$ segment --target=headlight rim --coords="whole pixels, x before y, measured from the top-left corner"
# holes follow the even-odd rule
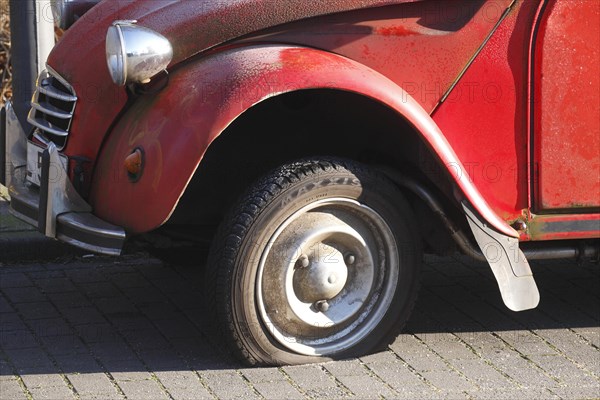
[[[112,23],[107,33],[106,46],[107,65],[108,65],[109,72],[114,83],[119,86],[124,86],[127,82],[127,55],[125,47],[126,45],[122,29],[122,25],[133,25],[138,22],[134,20],[128,21],[119,20]],[[115,72],[112,67],[110,61],[108,49],[109,44],[108,41],[108,36],[112,30],[116,33],[116,37],[118,41],[117,45],[120,53],[120,67],[117,62],[117,68],[121,67],[119,71],[115,71],[119,74],[115,76]]]

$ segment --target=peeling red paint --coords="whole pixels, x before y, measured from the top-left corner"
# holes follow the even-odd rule
[[[418,35],[420,32],[413,31],[403,26],[395,26],[393,27],[381,27],[376,29],[374,33],[386,36],[398,36],[400,37]]]

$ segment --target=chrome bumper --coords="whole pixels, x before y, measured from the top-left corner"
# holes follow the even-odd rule
[[[5,159],[0,172],[0,177],[4,176],[5,183],[9,190],[11,213],[26,222],[37,227],[39,231],[47,236],[96,253],[111,255],[120,255],[127,235],[123,229],[103,221],[91,213],[92,209],[79,195],[68,178],[68,174],[59,159],[58,151],[52,142],[43,152],[41,159],[41,179],[39,188],[27,181],[27,138],[11,107],[8,103],[5,110],[5,122],[2,142]],[[52,167],[52,179],[49,173]]]

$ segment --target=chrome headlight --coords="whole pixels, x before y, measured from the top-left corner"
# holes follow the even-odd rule
[[[108,30],[106,40],[106,52],[108,68],[113,82],[120,86],[130,83],[146,83],[160,72],[166,69],[173,57],[173,50],[169,41],[162,35],[147,28],[136,25],[136,21],[115,21]]]
[[[52,12],[56,26],[64,30],[68,29],[76,20],[82,16],[101,0],[51,0],[51,6]]]

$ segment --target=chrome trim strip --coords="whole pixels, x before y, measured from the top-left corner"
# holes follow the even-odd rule
[[[37,118],[28,117],[28,122],[31,124],[44,131],[60,137],[67,137],[69,133],[65,131],[60,129],[55,128],[47,121]]]

